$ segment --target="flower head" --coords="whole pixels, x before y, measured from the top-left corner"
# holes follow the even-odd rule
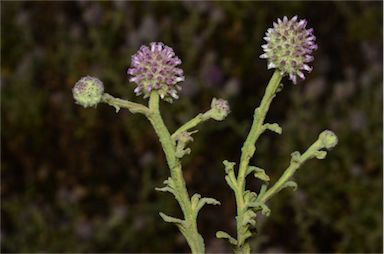
[[[268,69],[277,68],[284,75],[288,75],[295,85],[297,82],[297,76],[304,80],[303,70],[310,72],[313,69],[307,64],[313,60],[312,52],[318,48],[315,42],[316,38],[313,34],[313,28],[306,29],[307,21],[305,20],[298,20],[297,16],[295,16],[289,20],[286,16],[282,19],[284,20],[278,19],[278,21],[273,23],[273,28],[268,29],[264,38],[268,42],[262,46],[265,53],[259,57],[268,59]]]
[[[138,95],[144,94],[144,98],[148,97],[152,91],[157,91],[162,99],[170,102],[178,98],[177,91],[182,89],[177,83],[181,81],[184,81],[183,70],[175,66],[181,65],[181,61],[175,54],[172,48],[169,47],[160,42],[152,42],[149,47],[145,46],[141,46],[137,53],[132,56],[131,65],[127,72],[127,73],[132,76],[129,81],[138,84],[134,91]]]
[[[223,99],[219,99],[213,98],[211,104],[211,117],[216,120],[219,121],[221,121],[225,119],[226,117],[230,112],[230,108],[228,103],[229,102]]]
[[[87,76],[82,78],[75,84],[75,85],[72,90],[74,99],[75,99],[76,103],[86,108],[87,107],[95,106],[101,101],[104,90],[104,87],[102,82],[98,79],[93,77]]]

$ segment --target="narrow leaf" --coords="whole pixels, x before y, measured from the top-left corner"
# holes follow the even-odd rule
[[[170,216],[167,215],[161,212],[159,214],[165,222],[178,224],[180,225],[184,225],[184,221],[178,218],[177,218]]]
[[[220,239],[226,239],[228,240],[230,244],[235,245],[237,245],[237,240],[231,236],[227,233],[223,231],[219,231],[217,232],[216,233],[216,237]]]
[[[276,123],[272,123],[274,124],[266,123],[268,124],[264,124],[264,128],[272,131],[278,134],[281,134],[282,132],[282,128]]]

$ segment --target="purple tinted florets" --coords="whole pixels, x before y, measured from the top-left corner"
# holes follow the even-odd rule
[[[126,73],[132,76],[129,81],[138,84],[134,91],[138,95],[144,94],[144,98],[148,97],[152,91],[157,91],[162,99],[170,102],[178,98],[177,91],[181,90],[181,87],[177,83],[181,81],[184,81],[183,70],[175,66],[181,65],[181,61],[175,54],[172,48],[169,47],[160,42],[152,42],[149,47],[145,46],[141,46],[137,53],[131,57],[131,66]]]
[[[316,38],[313,34],[313,28],[306,29],[307,21],[305,20],[298,20],[297,16],[295,16],[289,20],[286,16],[282,19],[284,20],[278,19],[278,21],[273,23],[273,28],[268,29],[264,38],[268,42],[262,47],[265,53],[260,56],[260,58],[268,59],[268,69],[275,68],[281,71],[282,75],[288,75],[295,85],[297,82],[297,76],[304,80],[303,70],[310,72],[313,69],[307,64],[315,59],[314,58],[311,53],[318,48],[315,42]]]

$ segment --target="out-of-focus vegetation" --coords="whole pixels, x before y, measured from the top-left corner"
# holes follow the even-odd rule
[[[187,76],[181,98],[173,104],[163,103],[162,112],[171,130],[201,111],[208,109],[212,96],[227,98],[232,108],[232,114],[222,123],[208,122],[201,127],[192,145],[192,153],[185,161],[185,177],[190,192],[214,197],[221,201],[221,206],[204,208],[199,217],[199,228],[204,237],[209,252],[230,252],[225,241],[215,239],[215,230],[234,232],[235,203],[231,191],[225,183],[222,159],[238,161],[241,146],[249,128],[254,107],[258,104],[272,72],[266,70],[266,61],[259,59],[263,34],[275,19],[284,15],[307,18],[317,37],[319,48],[315,55],[314,70],[305,82],[295,86],[286,79],[284,89],[275,100],[267,117],[272,122],[279,122],[284,129],[281,136],[268,133],[260,139],[253,163],[267,169],[272,181],[276,180],[288,164],[291,152],[305,149],[323,129],[330,128],[339,136],[339,144],[324,161],[310,161],[295,175],[300,188],[295,192],[285,191],[270,202],[271,214],[269,218],[258,218],[259,232],[253,243],[253,250],[260,252],[382,252],[382,246],[382,33],[382,2],[83,2],[1,2],[1,156],[1,252],[188,252],[187,244],[174,226],[164,223],[158,215],[159,210],[173,215],[179,213],[177,203],[168,195],[153,191],[169,175],[163,153],[156,137],[148,122],[142,117],[101,105],[94,109],[84,109],[73,103],[71,88],[79,78],[89,74],[101,78],[110,94],[145,103],[143,99],[134,96],[126,74],[131,56],[143,42],[162,41],[173,47],[180,58]],[[258,182],[250,182],[250,188],[259,188]]]

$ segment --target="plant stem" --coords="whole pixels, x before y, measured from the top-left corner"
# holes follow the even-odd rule
[[[115,107],[116,111],[119,111],[120,108],[124,108],[128,109],[131,113],[141,113],[147,116],[149,115],[150,111],[146,106],[136,103],[114,97],[107,93],[104,93],[102,97],[102,101],[114,107]]]
[[[148,117],[159,138],[164,151],[173,181],[175,185],[175,195],[184,215],[184,219],[186,224],[185,230],[181,231],[185,237],[193,253],[204,253],[204,243],[202,238],[198,232],[196,220],[193,215],[191,203],[183,176],[182,171],[182,167],[180,161],[176,156],[175,142],[172,138],[160,115],[159,104],[159,97],[158,93],[154,92],[150,95],[149,104],[150,113]]]
[[[273,75],[267,86],[266,90],[259,107],[255,109],[254,113],[253,122],[250,131],[242,148],[242,153],[239,168],[239,172],[237,178],[237,183],[238,189],[236,193],[237,217],[240,218],[245,210],[244,203],[245,179],[250,160],[254,154],[255,150],[255,144],[257,140],[264,130],[263,126],[265,117],[269,109],[270,104],[275,96],[281,80],[282,76],[279,71],[276,70]],[[241,254],[242,252],[242,246],[244,243],[243,235],[242,237],[240,230],[243,225],[241,225],[241,221],[237,219],[237,227],[238,247]],[[248,250],[249,253],[249,245],[248,248],[244,248],[244,250]]]
[[[193,128],[202,122],[206,121],[206,120],[210,119],[210,110],[206,111],[208,112],[198,114],[198,115],[183,125],[172,134],[172,138],[174,138],[179,134],[183,132]]]
[[[270,199],[275,193],[279,192],[279,191],[284,184],[288,181],[295,172],[304,162],[312,157],[313,157],[314,152],[316,152],[320,147],[321,149],[321,142],[322,141],[318,140],[310,146],[303,155],[301,155],[299,160],[297,161],[291,161],[289,166],[275,184],[264,193],[259,201],[264,203]]]

